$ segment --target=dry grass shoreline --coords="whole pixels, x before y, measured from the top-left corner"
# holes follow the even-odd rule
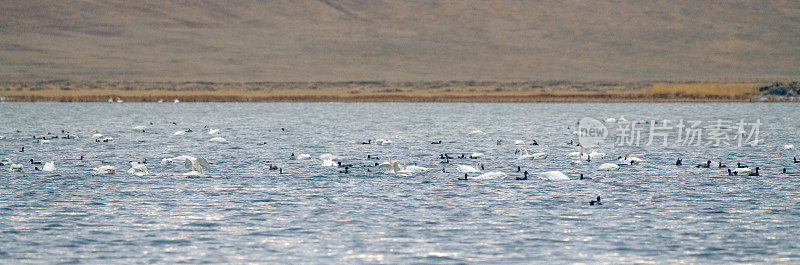
[[[571,82],[565,81],[497,82],[454,81],[442,82],[387,82],[383,81],[341,82],[260,82],[238,83],[186,82],[123,82],[55,80],[34,82],[0,82],[0,96],[7,101],[32,102],[102,102],[118,98],[127,102],[170,102],[177,99],[183,102],[741,102],[764,101],[757,88],[766,83],[718,83],[698,82],[684,83],[648,82]],[[766,101],[787,101],[770,96]]]

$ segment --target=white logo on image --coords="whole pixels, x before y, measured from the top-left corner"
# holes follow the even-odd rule
[[[578,127],[578,138],[580,145],[586,148],[596,148],[600,147],[605,139],[608,135],[608,129],[603,123],[596,119],[588,117],[584,117],[584,118],[580,120],[580,123]]]

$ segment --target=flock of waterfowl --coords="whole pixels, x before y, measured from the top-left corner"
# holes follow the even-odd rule
[[[456,180],[462,181],[509,178],[510,174],[500,171],[486,171],[483,162],[486,155],[482,153],[476,153],[455,155],[448,153],[442,153],[437,156],[444,173],[458,173]],[[570,159],[569,164],[573,166],[594,161],[600,161],[596,169],[600,171],[617,171],[626,166],[637,166],[645,160],[626,154],[618,156],[614,159],[609,160],[605,153],[594,151],[585,152],[582,146],[571,142],[566,144],[577,146],[578,150],[567,154]],[[378,156],[366,155],[369,163],[358,166],[368,172],[381,172],[398,176],[409,176],[428,171],[429,168],[399,161],[389,155],[384,162],[375,162],[371,160],[381,160]],[[176,165],[182,166],[189,171],[181,174],[188,177],[203,177],[211,169],[211,165],[205,158],[185,155],[161,159],[161,166]],[[26,168],[23,164],[30,163],[34,171],[57,171],[55,160],[44,163],[30,159],[23,159],[24,163],[15,163],[10,157],[0,157],[0,166],[7,166],[10,172],[23,172]],[[760,167],[751,167],[737,162],[735,168],[728,168],[723,162],[707,160],[694,165],[699,168],[727,168],[728,175],[759,176]],[[529,141],[515,140],[513,144],[515,157],[520,160],[547,160],[548,154],[541,152],[530,153],[526,147],[540,145],[536,140]],[[328,153],[316,156],[324,167],[340,167],[339,173],[350,174],[354,165],[342,163],[343,157]],[[51,144],[53,140],[79,138],[65,130],[61,130],[61,135],[52,133],[42,136],[34,135],[30,138],[43,145]],[[142,157],[135,161],[128,161],[127,173],[138,176],[143,176],[149,173],[146,158]],[[539,179],[553,181],[571,180],[570,176],[560,171],[548,171],[535,174]],[[219,129],[205,127],[209,142],[222,144],[228,142],[224,137],[214,136],[220,133]],[[112,142],[113,138],[102,134],[97,130],[92,130],[87,137],[96,142]],[[117,170],[116,165],[102,165],[92,168],[95,174],[114,174]],[[387,146],[392,145],[392,141],[387,139],[370,140],[353,144]],[[528,180],[529,172],[517,166],[514,180]],[[291,160],[313,160],[311,154],[296,154],[292,153],[285,158]],[[172,136],[181,136],[192,132],[191,129],[175,131]],[[132,130],[144,132],[149,128],[145,125],[133,126]],[[280,174],[284,173],[283,168],[275,165],[269,165],[269,170],[277,170]],[[481,130],[468,132],[469,136],[486,135]],[[595,200],[590,201],[589,205],[602,205],[599,195]],[[25,156],[25,147],[19,147],[19,157]],[[474,159],[475,163],[459,163],[454,161]],[[590,179],[581,173],[579,177],[572,177],[578,180]],[[678,158],[674,166],[683,166],[683,160]],[[429,143],[435,145],[445,144],[440,140],[435,140]],[[793,145],[785,145],[783,149],[790,150],[794,149]],[[452,165],[454,171],[448,172],[448,165]],[[792,163],[800,163],[795,156]],[[497,145],[502,145],[502,140],[497,140]],[[0,135],[0,140],[6,140],[5,136]],[[614,122],[612,117],[605,122]],[[77,159],[83,161],[84,155]],[[287,132],[282,127],[280,131]],[[785,167],[782,173],[787,173]],[[23,133],[17,130],[18,135]]]
[[[203,177],[210,169],[210,164],[202,157],[197,157],[185,155],[174,157],[164,158],[160,161],[162,165],[176,164],[184,166],[189,172],[181,174],[188,177]],[[36,143],[44,145],[50,145],[52,140],[63,139],[63,140],[78,139],[79,137],[65,130],[61,130],[61,135],[50,132],[43,136],[32,136]],[[127,173],[138,176],[143,176],[148,174],[147,161],[145,157],[141,157],[136,161],[129,161]],[[44,171],[49,172],[56,171],[55,161],[43,163],[32,159],[27,159],[35,171]],[[9,172],[23,172],[25,168],[24,163],[14,163],[12,159],[8,157],[0,157],[0,166],[9,166]],[[92,130],[89,134],[89,138],[96,142],[113,142],[114,138],[101,134],[98,130]],[[115,174],[118,168],[113,165],[101,165],[93,168],[94,173],[99,174]],[[212,137],[207,141],[217,143],[224,143],[228,141],[222,137]],[[132,127],[133,130],[145,132],[148,126],[140,125]],[[177,131],[172,136],[179,136],[193,131],[190,129]],[[209,129],[207,134],[212,135],[219,133],[219,129]],[[18,152],[23,157],[25,153],[25,147],[21,146]],[[81,155],[77,160],[84,160],[85,156]],[[0,140],[6,140],[5,136],[0,135]],[[18,129],[15,133],[22,134]]]

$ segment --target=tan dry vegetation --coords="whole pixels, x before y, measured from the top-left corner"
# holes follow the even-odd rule
[[[702,82],[698,83],[655,83],[645,89],[643,93],[649,97],[664,98],[674,97],[677,98],[716,98],[739,99],[747,99],[759,94],[758,87],[764,84],[756,83],[715,83]]]
[[[131,102],[154,102],[160,100],[171,101],[175,99],[192,102],[266,102],[274,101],[336,102],[638,102],[711,101],[748,101],[758,93],[758,83],[645,83],[543,81],[513,82],[441,81],[435,82],[396,82],[374,81],[332,82],[257,82],[235,83],[191,82],[136,82],[78,81],[56,80],[35,82],[0,82],[0,96],[16,101],[95,102],[118,98]]]

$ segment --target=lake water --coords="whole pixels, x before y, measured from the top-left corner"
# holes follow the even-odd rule
[[[23,173],[0,168],[0,263],[354,263],[679,263],[800,263],[800,164],[791,163],[798,151],[783,149],[786,144],[800,145],[800,109],[797,104],[593,104],[286,103],[121,103],[0,103],[0,156],[24,165]],[[571,166],[567,153],[579,150],[574,145],[576,124],[582,117],[606,118],[624,116],[629,120],[761,121],[759,146],[610,146],[599,149],[609,157]],[[455,158],[445,165],[439,157],[443,152],[456,156],[482,152],[485,170],[509,173],[507,178],[461,181],[455,165],[475,165],[479,160]],[[205,178],[186,178],[184,166],[160,163],[161,159],[180,155],[204,156],[212,165]],[[729,176],[724,168],[697,168],[692,165],[709,160],[760,167],[760,176]],[[411,176],[396,176],[374,166],[392,155],[394,160],[431,169]],[[547,160],[517,160],[513,140],[538,141],[538,146],[526,145],[528,151],[548,153]],[[618,171],[597,171],[597,167],[627,153],[645,160],[640,165],[624,166]],[[341,167],[324,167],[317,156],[328,153],[343,157],[337,160],[353,166],[346,175]],[[127,174],[128,162],[146,156],[149,174],[140,177]],[[538,180],[537,173],[553,170],[565,172],[571,181]],[[36,171],[30,161],[55,161],[56,172]],[[75,135],[77,139],[52,139],[50,144],[41,144],[32,136]],[[117,166],[116,174],[95,174],[92,168],[103,165]],[[393,141],[389,146],[359,144],[379,137]],[[529,181],[515,181],[517,166],[531,173]],[[96,142],[89,131],[97,130],[114,141]],[[291,154],[311,154],[312,160],[288,160]],[[590,206],[588,201],[602,195],[602,206]],[[221,129],[219,135],[207,135],[205,126]],[[213,136],[225,137],[229,143],[207,142]],[[183,136],[172,136],[175,131],[193,129]],[[144,132],[131,129],[139,124],[147,126]],[[682,158],[684,166],[675,166],[676,158]],[[467,135],[478,129],[486,135]],[[577,180],[579,173],[593,179]],[[282,174],[268,167],[279,166]],[[367,155],[380,157],[369,161]]]

